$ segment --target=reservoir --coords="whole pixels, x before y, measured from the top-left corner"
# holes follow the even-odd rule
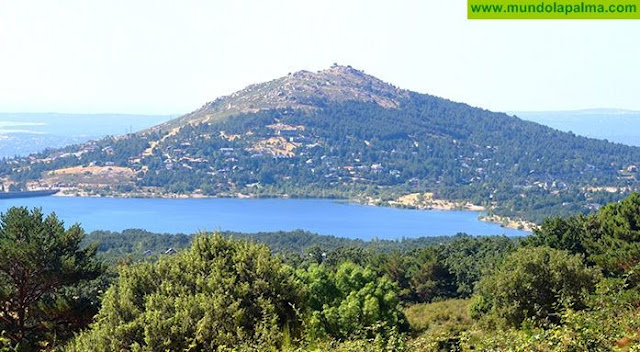
[[[55,212],[68,226],[77,222],[88,232],[99,230],[119,231],[132,228],[137,228],[160,233],[194,233],[200,231],[226,230],[251,233],[255,232],[286,231],[300,229],[320,234],[368,240],[373,238],[388,239],[414,238],[424,236],[453,235],[462,232],[472,235],[492,235],[525,236],[528,232],[504,228],[496,224],[478,221],[480,213],[469,211],[415,210],[368,206],[325,199],[243,199],[223,198],[209,199],[111,198],[51,197],[4,199],[0,200],[0,211],[4,212],[13,206],[41,207],[45,214]]]

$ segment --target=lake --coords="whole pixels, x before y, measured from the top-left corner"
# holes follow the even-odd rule
[[[54,212],[68,225],[79,222],[86,231],[101,230],[119,231],[131,228],[138,228],[161,233],[193,233],[199,231],[225,230],[243,232],[253,232],[304,229],[319,234],[362,239],[395,239],[425,236],[452,235],[462,231],[472,235],[499,235],[518,236],[527,235],[527,232],[503,228],[498,225],[479,221],[477,212],[461,211],[413,210],[368,206],[322,199],[156,199],[57,197],[9,199],[0,200],[0,211],[4,212],[12,206],[42,207],[45,213]]]

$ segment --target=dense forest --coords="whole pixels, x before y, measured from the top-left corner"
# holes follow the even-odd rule
[[[503,114],[492,112],[428,95],[401,90],[351,68],[338,67],[317,73],[300,73],[255,86],[207,104],[201,109],[170,122],[139,133],[105,139],[0,162],[0,175],[17,190],[28,185],[69,188],[80,194],[139,196],[183,195],[272,197],[277,196],[346,198],[387,206],[406,194],[431,194],[436,198],[484,206],[492,213],[512,218],[520,218],[539,223],[546,217],[593,212],[606,203],[619,200],[638,189],[639,148],[577,136]],[[59,171],[76,166],[86,167],[73,171]]]
[[[634,193],[620,202],[608,204],[592,214],[549,218],[528,238],[454,236],[443,238],[390,241],[357,241],[300,232],[251,234],[226,233],[185,235],[160,235],[134,229],[120,233],[95,232],[86,236],[79,224],[67,228],[53,214],[47,215],[36,209],[12,208],[0,217],[0,351],[397,351],[633,351],[640,348],[640,299],[638,269],[640,262],[640,194]]]
[[[349,248],[367,251],[372,254],[378,252],[388,253],[395,251],[403,252],[413,249],[442,245],[468,235],[461,233],[455,236],[442,236],[411,238],[396,240],[377,239],[368,241],[317,234],[300,230],[288,232],[284,231],[272,232],[246,233],[222,231],[217,234],[237,240],[247,240],[264,244],[275,254],[296,256],[303,255],[311,250],[329,253],[334,253],[342,248]],[[103,231],[95,231],[87,235],[83,241],[83,246],[98,242],[97,254],[102,259],[115,263],[123,258],[140,259],[147,257],[155,258],[170,249],[179,250],[189,247],[195,235],[177,234],[162,234],[149,232],[141,229],[129,229],[121,232]]]

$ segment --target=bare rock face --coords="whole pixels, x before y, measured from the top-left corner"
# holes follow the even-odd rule
[[[252,113],[268,109],[282,109],[286,108],[312,110],[327,102],[345,101],[349,100],[375,103],[385,108],[399,108],[403,99],[408,97],[409,92],[398,88],[381,80],[349,66],[334,65],[328,69],[316,72],[299,71],[271,81],[251,85],[230,95],[218,98],[206,104],[198,110],[166,123],[155,127],[154,130],[162,129],[167,131],[186,124],[196,124],[219,120],[237,114]]]

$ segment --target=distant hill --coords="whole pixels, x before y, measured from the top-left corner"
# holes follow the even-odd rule
[[[640,164],[640,149],[574,135],[501,113],[496,113],[429,95],[403,90],[353,68],[337,65],[319,72],[301,71],[219,98],[186,115],[142,131],[11,160],[0,165],[0,173],[6,183],[17,182],[18,186],[56,186],[78,194],[110,194],[133,196],[187,195],[333,197],[357,199],[367,203],[419,207],[445,206],[437,198],[456,202],[450,206],[481,205],[500,215],[539,221],[546,215],[587,212],[638,188],[637,168]]]
[[[611,109],[592,109],[588,110],[564,111],[530,112],[515,112],[514,114],[523,119],[539,123],[566,132],[570,131],[576,134],[583,136],[600,139],[605,139],[612,142],[625,144],[635,146],[640,146],[640,111],[621,110]]]
[[[72,114],[50,113],[0,113],[0,158],[27,155],[40,152],[48,148],[57,148],[101,138],[108,135],[119,135],[149,127],[168,120],[175,116],[108,114]]]

